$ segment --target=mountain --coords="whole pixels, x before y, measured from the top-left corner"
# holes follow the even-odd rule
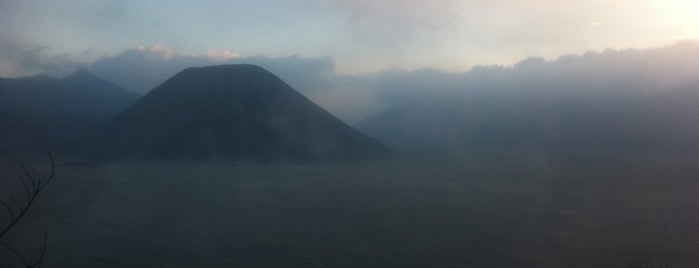
[[[0,79],[0,139],[4,141],[0,146],[0,152],[22,149],[44,149],[53,144],[69,139],[84,136],[99,125],[107,122],[114,116],[136,101],[140,96],[92,74],[86,70],[81,69],[62,79],[43,75],[11,79]]]
[[[346,161],[381,158],[389,152],[380,142],[357,131],[309,100],[272,73],[253,65],[220,65],[207,67],[185,69],[155,88],[111,122],[102,133],[98,142],[99,154],[110,158],[180,160],[230,159],[236,161],[274,161],[291,162]]]
[[[566,153],[589,152],[682,153],[699,153],[699,88],[698,83],[652,94],[627,94],[623,97],[616,95],[612,97],[597,96],[593,97],[582,97],[578,94],[551,94],[551,90],[540,90],[528,89],[518,95],[514,92],[502,93],[484,91],[473,93],[435,97],[427,101],[418,101],[393,107],[357,123],[355,127],[377,138],[398,151],[442,154],[447,155],[461,155],[476,152],[504,152],[525,149],[532,149]]]

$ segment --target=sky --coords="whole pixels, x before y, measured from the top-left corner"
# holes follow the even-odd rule
[[[298,57],[331,59],[334,71],[343,74],[363,74],[396,68],[411,70],[428,67],[449,71],[466,71],[477,65],[512,65],[533,55],[553,59],[561,55],[606,49],[645,48],[671,44],[679,40],[699,38],[699,2],[691,0],[527,0],[240,0],[218,1],[92,0],[0,0],[0,77],[15,77],[40,73],[63,75],[66,69],[83,66],[130,51],[156,51],[165,60],[177,55],[197,56],[216,61],[224,61],[239,57],[257,57],[280,58]]]

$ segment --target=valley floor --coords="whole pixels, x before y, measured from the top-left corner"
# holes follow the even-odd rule
[[[68,161],[59,161],[56,178],[39,197],[35,207],[10,238],[30,252],[40,243],[41,231],[48,230],[49,238],[45,267],[624,267],[635,262],[662,261],[677,267],[699,267],[699,160],[686,158],[620,157],[590,157],[564,160],[541,156],[485,158],[475,156],[449,161],[402,159],[370,163],[302,165],[222,165],[147,163],[113,163],[87,167]],[[14,166],[5,160],[0,170],[2,176],[16,176]]]

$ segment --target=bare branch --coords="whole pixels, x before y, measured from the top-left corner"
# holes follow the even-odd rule
[[[22,208],[23,210],[22,204],[21,206],[17,200],[16,200],[15,196],[11,196],[11,200],[14,205],[21,210]]]
[[[35,267],[39,268],[42,266],[44,258],[45,258],[47,243],[47,238],[48,234],[46,233],[44,233],[43,238],[42,245],[40,249],[40,254],[39,258],[36,263],[34,263],[33,267]]]
[[[40,178],[41,174],[33,176],[32,171],[23,163],[19,163],[26,178],[18,177],[25,191],[26,199],[24,203],[18,202],[15,196],[11,196],[10,200],[16,209],[7,202],[0,200],[0,204],[9,212],[10,216],[9,224],[0,230],[0,246],[6,249],[14,255],[20,260],[24,267],[30,268],[41,267],[46,254],[47,234],[44,234],[43,241],[40,250],[38,259],[29,258],[24,256],[17,250],[2,240],[9,231],[12,230],[32,206],[38,195],[49,182],[54,178],[55,170],[55,163],[52,155],[49,151],[48,155],[50,160],[51,168],[48,176],[44,179]],[[8,267],[12,267],[11,259],[6,259]]]
[[[36,193],[38,194],[38,192],[42,190],[49,182],[53,180],[55,172],[55,162],[54,160],[51,152],[47,152],[48,156],[50,160],[51,168],[49,174],[45,180],[43,181],[40,180],[39,183],[40,184],[37,189]]]
[[[28,185],[27,185],[25,181],[22,177],[18,177],[18,179],[21,183],[25,191],[26,197],[27,200],[31,198],[30,190]]]
[[[5,201],[1,200],[0,201],[0,205],[1,205],[7,209],[10,214],[11,218],[11,220],[14,220],[15,218],[14,211]]]
[[[20,252],[8,244],[1,240],[0,241],[0,246],[4,247],[14,254],[23,264],[25,267],[29,267],[30,264]],[[8,263],[9,265],[9,261],[8,259]]]
[[[36,197],[46,184],[41,185],[37,186],[34,178],[31,176],[29,171],[23,163],[20,164],[24,172],[29,179],[32,184],[33,189],[33,193],[29,199],[24,207],[20,206],[16,201],[14,197],[11,198],[15,204],[20,210],[19,214],[15,217],[13,219],[8,226],[5,227],[0,233],[0,238],[4,237],[4,236],[26,213],[35,201]],[[54,160],[51,154],[49,152],[49,156],[51,163],[51,170],[49,176],[46,181],[48,183],[53,179],[55,166]]]
[[[20,165],[25,175],[31,183],[32,185],[32,189],[35,193],[36,189],[36,184],[35,180],[31,174],[30,174],[29,170],[25,165],[25,164],[21,162]]]

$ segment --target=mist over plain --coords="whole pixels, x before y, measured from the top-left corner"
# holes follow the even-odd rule
[[[309,129],[330,135],[320,145],[333,145],[349,136],[368,137],[367,149],[379,141],[392,151],[391,157],[339,163],[325,162],[298,164],[270,161],[174,161],[170,159],[109,159],[101,156],[84,158],[58,152],[57,176],[20,227],[6,238],[22,251],[33,255],[45,229],[49,234],[47,266],[95,267],[210,266],[267,267],[636,267],[628,265],[670,265],[674,267],[694,267],[698,263],[696,237],[696,176],[699,172],[699,47],[695,41],[686,41],[658,48],[594,51],[552,59],[531,57],[511,66],[477,66],[466,72],[448,72],[435,69],[391,70],[362,74],[340,74],[331,58],[280,57],[239,57],[223,60],[182,54],[160,47],[128,50],[89,64],[64,65],[86,68],[61,79],[44,76],[0,80],[0,124],[11,123],[1,134],[5,141],[33,132],[19,129],[21,120],[64,124],[55,118],[77,118],[64,121],[85,126],[57,128],[62,137],[93,132],[126,110],[134,109],[118,121],[116,133],[129,139],[115,139],[108,145],[138,144],[145,128],[150,133],[143,154],[184,146],[197,152],[213,152],[214,126],[226,130],[220,133],[248,133],[226,141],[245,144],[259,140],[261,134],[289,139],[273,131],[229,132],[241,120],[224,116],[232,108],[250,127],[269,119],[275,127],[304,126],[300,132],[277,132],[297,136]],[[232,64],[245,63],[260,66],[280,78],[235,80],[236,74],[174,79],[149,96],[150,90],[186,67]],[[229,96],[253,96],[245,85],[269,85],[272,80],[287,92],[298,91],[335,116],[318,109],[295,109],[276,93],[252,98],[259,102]],[[47,158],[40,153],[5,151],[0,172],[3,179],[22,175],[18,162],[32,164],[37,175],[47,173]],[[0,193],[12,197],[22,185],[12,179]],[[332,124],[309,124],[307,113],[331,119]],[[300,147],[278,147],[303,151],[318,145],[312,138]],[[91,102],[115,103],[105,107],[85,105],[84,96]],[[135,92],[146,95],[149,101],[139,105]],[[294,93],[293,105],[310,103]],[[279,114],[270,103],[290,108]],[[93,84],[105,90],[89,96]],[[230,67],[191,68],[199,72]],[[35,98],[24,98],[18,93],[36,92]],[[354,132],[334,115],[364,133]],[[241,104],[224,109],[222,101]],[[95,117],[84,117],[87,112],[100,110]],[[58,105],[36,105],[35,100]],[[73,92],[61,96],[44,93]],[[234,77],[219,80],[210,77]]]

